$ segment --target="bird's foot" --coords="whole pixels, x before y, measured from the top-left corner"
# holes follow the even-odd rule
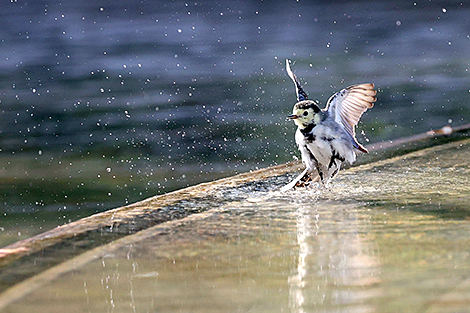
[[[303,177],[296,183],[294,187],[305,187],[310,184],[310,183],[312,180],[311,175],[307,173],[304,177]]]
[[[302,177],[302,179],[298,181],[294,187],[300,187],[300,188],[309,186],[319,181],[320,179],[320,177],[318,175],[312,176],[312,174],[307,173],[306,175]]]
[[[308,173],[307,169],[306,169],[292,181],[288,184],[280,189],[280,191],[284,192],[285,191],[296,188],[306,187],[320,180],[320,176],[316,175],[312,177],[312,176],[313,175]]]

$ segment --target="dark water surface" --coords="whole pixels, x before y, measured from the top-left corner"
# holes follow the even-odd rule
[[[398,138],[441,127],[448,123],[455,125],[469,122],[470,3],[458,1],[344,1],[331,5],[318,1],[206,1],[202,2],[168,1],[29,1],[3,3],[0,15],[0,195],[0,246],[90,214],[204,181],[288,161],[299,155],[293,143],[294,125],[285,121],[295,101],[295,91],[284,70],[286,57],[294,61],[293,68],[304,83],[310,97],[324,102],[331,94],[345,86],[366,81],[374,82],[379,89],[378,100],[373,110],[366,113],[360,125],[359,140],[364,143]]]

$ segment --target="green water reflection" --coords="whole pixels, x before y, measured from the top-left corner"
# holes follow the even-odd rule
[[[217,208],[183,219],[154,227],[89,252],[42,274],[41,286],[6,308],[4,312],[60,312],[66,308],[68,312],[316,312],[465,312],[470,310],[470,249],[469,196],[470,140],[421,151],[402,157],[370,164],[343,172],[327,191],[314,188],[298,190],[286,193],[271,192],[245,192],[243,200],[240,194]],[[36,278],[20,287],[31,286],[38,282]]]

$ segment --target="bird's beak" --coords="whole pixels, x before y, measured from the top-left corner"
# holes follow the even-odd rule
[[[299,118],[300,116],[294,114],[287,117],[288,120],[293,120]]]

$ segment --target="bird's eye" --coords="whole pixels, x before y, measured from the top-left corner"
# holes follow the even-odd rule
[[[308,115],[308,111],[304,111],[303,115],[306,116]]]

